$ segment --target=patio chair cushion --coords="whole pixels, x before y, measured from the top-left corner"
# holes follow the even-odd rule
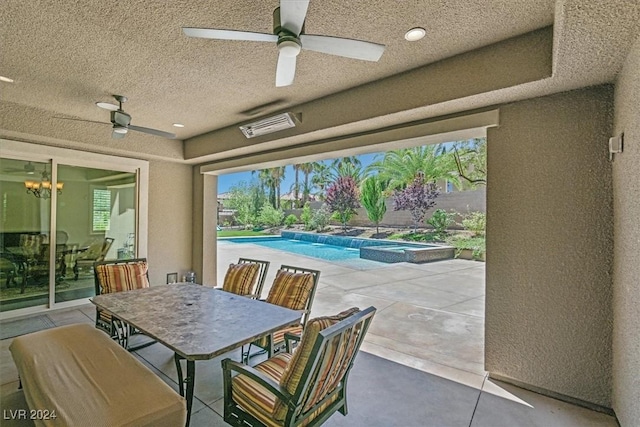
[[[102,294],[124,291],[149,287],[149,283],[147,275],[148,265],[145,261],[133,264],[97,265],[96,272]]]
[[[314,283],[314,278],[312,274],[308,273],[295,273],[283,270],[279,270],[267,297],[266,302],[288,308],[294,310],[303,310],[305,307]]]
[[[309,359],[319,332],[343,320],[360,311],[358,307],[353,307],[336,315],[320,317],[309,320],[302,338],[302,340],[282,377],[280,384],[290,393],[294,393],[300,382]],[[335,388],[342,377],[342,368],[338,371],[334,371],[335,368],[332,363],[324,363],[322,369],[325,371],[319,373],[317,380],[325,384],[317,388],[316,396],[307,396],[303,410],[303,412],[308,410],[329,392]],[[283,420],[287,412],[287,408],[279,400],[275,406],[273,415],[276,420]],[[337,355],[346,352],[355,350],[354,348],[328,349],[327,354],[333,354]],[[350,345],[355,340],[347,340],[346,343]]]
[[[272,417],[276,403],[276,397],[264,387],[245,375],[238,375],[232,379],[232,397],[234,401],[265,424],[269,426],[278,425]],[[255,369],[263,373],[278,383],[279,383],[286,368],[292,358],[291,354],[283,352],[255,366]]]
[[[223,284],[223,290],[229,292],[239,295],[251,295],[258,277],[259,265],[255,263],[242,263],[240,264],[230,264],[225,276]]]
[[[279,343],[284,341],[284,335],[287,333],[293,334],[298,336],[302,334],[303,329],[302,325],[294,325],[296,326],[287,327],[273,333],[272,335],[272,339],[274,343]],[[269,336],[265,336],[256,341],[257,345],[265,349],[269,344]]]

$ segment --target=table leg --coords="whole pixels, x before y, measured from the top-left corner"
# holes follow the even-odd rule
[[[186,386],[187,413],[186,427],[189,426],[192,408],[195,383],[195,361],[191,360],[187,360],[187,377],[185,378]]]
[[[178,379],[178,383],[179,391],[180,395],[184,397],[184,389],[183,376],[182,369],[180,361],[183,358],[176,353],[174,353],[174,359],[177,371]]]
[[[174,360],[176,365],[178,377],[178,383],[180,395],[186,398],[187,408],[187,417],[186,426],[189,426],[192,409],[195,383],[195,361],[191,360],[187,360],[187,374],[185,378],[183,378],[182,370],[180,360],[183,358],[176,353],[174,353]],[[185,393],[184,384],[186,384],[186,396]]]

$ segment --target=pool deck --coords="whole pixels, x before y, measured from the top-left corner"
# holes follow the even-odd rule
[[[486,374],[484,370],[484,319],[485,263],[456,259],[422,264],[404,263],[389,264],[360,259],[340,261],[327,261],[246,243],[218,242],[218,283],[222,284],[228,265],[243,257],[272,261],[262,295],[266,297],[279,265],[286,264],[321,270],[320,283],[312,308],[312,316],[330,315],[353,306],[364,308],[373,304],[378,310],[362,348],[366,352],[445,378],[477,388],[481,386]]]

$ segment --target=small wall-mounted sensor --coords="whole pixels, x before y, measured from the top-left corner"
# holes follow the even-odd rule
[[[621,153],[623,150],[623,134],[620,134],[620,135],[612,137],[609,140],[609,160],[611,161],[613,158],[613,154]]]

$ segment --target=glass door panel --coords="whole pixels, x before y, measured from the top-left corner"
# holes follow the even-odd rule
[[[55,289],[55,303],[90,297],[95,295],[93,262],[106,260],[136,258],[136,173],[63,165],[58,165],[58,181],[63,183],[64,192],[58,197],[56,209],[56,266]]]
[[[49,163],[0,158],[0,311],[6,311],[49,304],[50,253],[51,193],[51,164]]]

